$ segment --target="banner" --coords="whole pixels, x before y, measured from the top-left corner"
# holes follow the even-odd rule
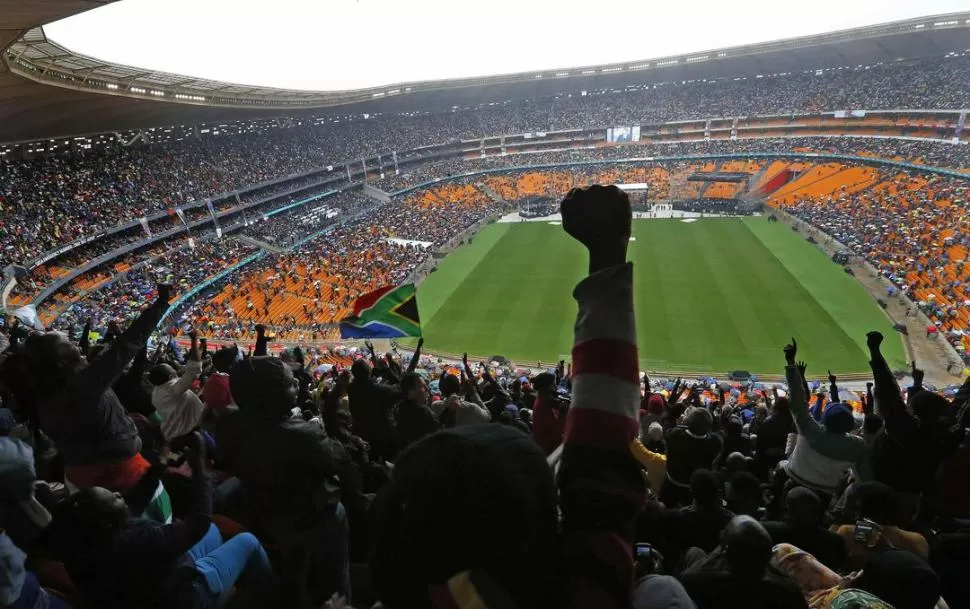
[[[143,217],[139,218],[139,222],[141,225],[147,237],[152,237],[152,233],[148,223],[147,218],[143,216]]]
[[[221,231],[215,210],[211,200],[207,200],[206,203],[209,212],[214,224],[216,231],[217,237],[221,239]]]

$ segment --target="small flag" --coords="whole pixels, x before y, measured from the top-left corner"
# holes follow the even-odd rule
[[[416,298],[416,289],[413,283],[399,286],[387,286],[358,297],[354,303],[352,315],[340,321],[341,339],[358,338],[391,338],[413,336],[421,336],[420,322]]]

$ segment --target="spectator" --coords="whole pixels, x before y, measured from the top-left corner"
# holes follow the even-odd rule
[[[678,548],[676,557],[693,547],[699,548],[705,552],[712,552],[718,545],[721,532],[735,515],[722,506],[723,493],[721,485],[714,473],[705,469],[699,469],[692,474],[690,480],[690,491],[693,501],[691,505],[674,511],[669,519],[671,532]]]
[[[467,381],[464,383],[465,397],[471,400],[462,399],[461,392],[464,386],[457,376],[446,374],[440,379],[439,386],[443,399],[432,405],[432,410],[438,412],[445,427],[461,426],[489,422],[491,417],[488,411],[482,403],[473,385]]]
[[[221,349],[212,356],[213,371],[204,385],[202,393],[202,399],[207,409],[220,416],[226,413],[229,406],[235,403],[231,393],[229,382],[229,374],[238,356],[238,350],[234,347]]]
[[[60,506],[55,518],[58,551],[73,581],[92,605],[104,608],[165,605],[176,606],[219,606],[227,599],[237,579],[242,575],[261,588],[260,594],[272,593],[273,577],[265,551],[253,535],[243,532],[224,544],[211,519],[211,493],[205,469],[203,441],[197,433],[190,436],[193,497],[192,516],[173,524],[163,525],[128,517],[128,508],[121,495],[99,487],[86,488]]]
[[[397,449],[392,420],[394,404],[398,401],[400,393],[397,387],[376,382],[372,377],[372,368],[362,359],[355,361],[352,368],[353,380],[348,389],[351,413],[355,422],[355,428],[358,434],[373,447],[373,453],[376,458],[393,459]]]
[[[794,341],[785,350],[787,365],[787,377],[791,399],[790,403],[798,432],[798,438],[790,458],[784,465],[785,471],[792,480],[821,494],[827,499],[835,490],[844,473],[851,467],[859,479],[866,480],[870,478],[867,449],[862,438],[848,434],[854,429],[854,419],[849,408],[841,404],[832,404],[824,412],[822,426],[809,416],[803,385],[804,381],[803,374],[795,364],[797,345]]]
[[[152,398],[153,405],[162,418],[161,427],[165,439],[170,441],[191,432],[198,427],[201,421],[204,408],[202,401],[192,389],[193,384],[201,373],[202,367],[197,339],[197,335],[193,334],[189,357],[182,375],[178,376],[174,369],[167,364],[159,364],[150,370],[149,377],[154,387]]]
[[[767,532],[758,522],[747,516],[736,516],[725,529],[721,543],[713,552],[705,555],[701,550],[692,550],[687,557],[688,566],[680,579],[699,609],[746,609],[807,608],[808,605],[796,586],[788,580],[774,575],[767,570],[772,550],[772,541]]]
[[[896,548],[909,551],[925,561],[929,559],[929,546],[925,538],[919,533],[905,530],[897,526],[900,508],[899,501],[891,489],[884,484],[874,481],[853,485],[849,500],[858,523],[834,526],[833,531],[843,539],[848,569],[860,569],[868,558],[888,548]]]
[[[336,593],[350,599],[346,511],[340,500],[342,494],[349,498],[359,492],[359,477],[340,443],[327,438],[326,433],[317,426],[291,416],[298,391],[291,369],[279,359],[266,356],[255,356],[234,366],[230,376],[230,389],[240,409],[221,418],[216,426],[216,441],[229,469],[240,478],[248,502],[251,522],[257,534],[273,540],[280,549],[280,571],[289,606],[307,606],[311,597],[318,603]]]
[[[721,452],[721,440],[711,432],[713,421],[711,414],[706,409],[695,409],[685,416],[685,424],[670,431],[667,437],[667,476],[659,497],[669,508],[687,503],[689,488],[689,482],[692,472],[702,469],[711,469],[715,459]]]
[[[803,487],[794,487],[784,496],[785,520],[764,522],[763,525],[770,535],[774,544],[787,543],[802,549],[811,554],[829,568],[835,571],[841,570],[845,559],[845,550],[842,538],[821,525],[825,507],[815,492]]]
[[[61,334],[53,333],[32,336],[28,340],[23,353],[23,370],[25,385],[20,387],[22,405],[36,407],[42,430],[55,441],[66,463],[68,481],[81,488],[96,486],[122,491],[132,489],[147,471],[150,465],[139,453],[141,442],[135,428],[111,387],[128,363],[142,348],[168,306],[170,288],[161,284],[154,303],[92,363],[85,367],[79,350]]]
[[[406,397],[397,405],[395,415],[397,437],[402,450],[424,437],[437,431],[438,426],[433,413],[427,405],[429,396],[427,384],[420,375],[410,371],[401,379],[401,390]]]

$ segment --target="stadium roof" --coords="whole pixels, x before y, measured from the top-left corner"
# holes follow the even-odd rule
[[[46,39],[41,25],[94,7],[92,0],[48,0],[26,3],[19,0],[0,0],[0,143],[171,125],[338,112],[382,112],[441,108],[551,95],[562,92],[675,80],[728,77],[796,71],[833,66],[848,66],[931,56],[970,49],[970,12],[932,16],[799,38],[624,63],[482,77],[406,83],[341,92],[310,92],[237,85],[118,65],[77,54]]]

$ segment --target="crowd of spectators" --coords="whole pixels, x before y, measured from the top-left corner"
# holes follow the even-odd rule
[[[967,204],[970,199],[970,185],[966,180],[921,174],[916,172],[881,170],[876,186],[855,192],[840,192],[811,196],[798,196],[785,207],[787,211],[821,230],[875,267],[879,273],[895,285],[897,292],[925,313],[967,361],[965,338],[969,329],[970,282],[964,262],[970,245],[966,229],[969,222]]]
[[[746,208],[740,201],[733,199],[714,199],[703,198],[687,201],[677,201],[670,204],[673,210],[704,214],[727,215],[751,215],[753,212],[750,206]]]
[[[825,369],[825,362],[801,362],[796,338],[777,352],[786,383],[723,385],[708,379],[651,380],[639,373],[636,323],[665,323],[634,318],[633,265],[626,260],[632,218],[629,200],[616,189],[593,187],[571,193],[563,200],[563,229],[589,251],[589,273],[573,290],[578,306],[571,360],[539,374],[504,362],[442,362],[414,353],[378,355],[373,345],[340,351],[288,349],[271,356],[273,335],[257,324],[253,352],[233,346],[214,351],[192,330],[185,351],[174,341],[148,342],[176,295],[171,285],[141,280],[138,297],[148,305],[128,324],[115,324],[101,336],[83,328],[77,344],[58,333],[37,333],[17,324],[4,326],[0,378],[4,431],[0,441],[1,598],[12,607],[283,607],[515,607],[754,609],[931,609],[967,606],[970,502],[965,481],[970,465],[970,381],[951,400],[923,387],[923,372],[913,363],[912,385],[902,391],[881,352],[882,335],[866,335],[872,382],[852,398],[833,374],[816,395],[807,380],[807,366]],[[317,249],[346,241],[337,236],[309,244]],[[185,272],[199,259],[199,246],[182,261]],[[320,260],[308,249],[299,264]]]
[[[345,316],[357,296],[383,286],[404,283],[417,266],[429,258],[432,251],[458,236],[466,229],[501,208],[496,202],[480,194],[477,198],[431,204],[413,200],[379,205],[345,221],[338,221],[330,230],[284,252],[270,255],[225,277],[174,313],[172,324],[176,329],[195,327],[205,336],[226,339],[252,337],[256,324],[262,324],[286,338],[303,337],[309,340],[332,338],[336,321]],[[266,221],[261,233],[284,234],[293,227],[294,218],[274,217]],[[348,193],[343,199],[346,205],[355,206],[366,203],[358,193]]]
[[[632,144],[616,147],[604,147],[569,149],[478,158],[454,159],[431,162],[407,168],[398,175],[387,175],[373,184],[388,192],[397,192],[428,181],[481,171],[547,164],[564,164],[614,160],[627,158],[711,154],[731,154],[743,159],[745,154],[799,152],[841,154],[913,162],[938,167],[963,169],[970,163],[966,147],[941,141],[834,137],[813,137],[765,138]]]
[[[71,304],[56,320],[54,327],[77,334],[86,323],[90,323],[90,329],[100,334],[107,333],[111,325],[127,325],[153,297],[156,283],[172,282],[174,295],[183,294],[237,261],[258,251],[257,247],[230,237],[219,240],[212,235],[207,239],[193,240],[194,247],[186,243],[152,259],[140,268],[114,276],[106,283],[89,292]]]
[[[375,204],[357,191],[349,191],[336,198],[330,198],[298,207],[272,216],[260,217],[248,227],[243,229],[240,233],[251,236],[279,247],[287,247],[340,221],[349,215],[357,215]]]
[[[195,128],[175,139],[158,133],[128,146],[116,140],[102,140],[93,150],[73,149],[27,159],[0,162],[0,245],[8,256],[23,262],[63,244],[151,214],[269,180],[273,180],[311,170],[381,155],[385,173],[393,166],[390,153],[443,142],[501,134],[642,124],[701,117],[736,116],[861,108],[960,108],[964,101],[960,84],[966,80],[970,63],[964,56],[929,60],[751,78],[643,86],[620,91],[587,91],[553,97],[408,115],[368,115],[333,121],[290,120],[261,124],[259,129]]]

